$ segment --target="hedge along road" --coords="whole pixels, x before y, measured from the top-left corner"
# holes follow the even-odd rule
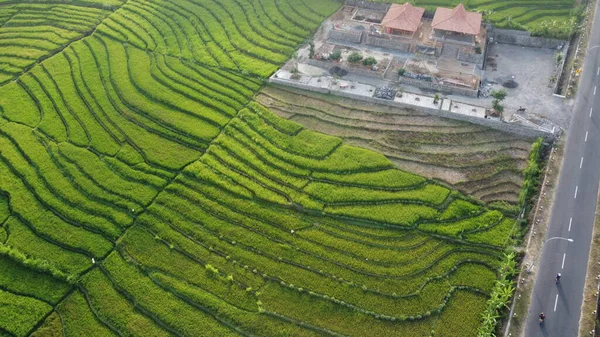
[[[567,140],[564,160],[547,235],[547,238],[558,237],[571,238],[573,243],[563,240],[553,240],[548,242],[542,253],[528,317],[525,336],[566,337],[577,336],[591,238],[595,215],[600,175],[600,152],[598,146],[600,142],[600,93],[595,93],[600,85],[600,48],[593,48],[600,45],[600,31],[599,10],[597,6],[589,44],[590,48],[584,62],[584,68],[573,114],[570,131]],[[540,325],[537,316],[543,311],[547,317],[544,324]],[[554,279],[557,273],[562,273],[559,284],[555,284]]]

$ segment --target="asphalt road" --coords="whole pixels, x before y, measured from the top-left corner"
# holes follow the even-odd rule
[[[562,239],[552,239],[544,244],[540,258],[534,268],[538,269],[528,316],[525,337],[576,337],[578,333],[586,271],[596,208],[600,174],[600,9],[596,7],[595,19],[574,108],[570,127],[568,131],[564,158],[546,239],[559,237],[573,239],[572,243]],[[539,324],[538,317],[540,312],[547,314],[545,324]],[[559,283],[555,284],[554,280],[556,273],[561,273],[562,277]]]

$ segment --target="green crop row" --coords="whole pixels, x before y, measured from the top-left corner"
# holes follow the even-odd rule
[[[513,229],[515,225],[515,219],[508,218],[504,218],[502,221],[495,225],[482,231],[478,231],[471,233],[466,234],[465,237],[466,241],[475,242],[490,244],[502,247],[506,245],[510,237],[513,233]]]
[[[161,109],[160,105],[155,106],[144,96],[139,94],[130,81],[126,64],[120,64],[119,74],[124,83],[117,83],[119,78],[112,75],[114,70],[105,60],[110,56],[106,45],[99,39],[90,39],[81,44],[72,45],[78,47],[81,51],[76,54],[87,58],[87,65],[79,67],[82,79],[82,84],[92,96],[86,99],[89,105],[97,103],[93,99],[98,100],[99,107],[97,116],[107,130],[111,127],[121,134],[132,146],[139,147],[142,154],[155,161],[154,157],[165,158],[155,152],[162,152],[154,147],[160,142],[171,145],[163,149],[172,148],[171,141],[185,145],[185,141],[189,140],[201,144],[207,141],[201,137],[186,133],[173,127],[169,123],[165,123],[157,116],[139,109],[135,104],[147,104],[146,108]],[[180,146],[179,155],[185,154],[189,155],[190,150]],[[162,165],[171,165],[172,158],[168,160],[162,160]],[[128,123],[121,124],[117,123],[123,117]],[[102,111],[105,115],[106,123],[100,119]],[[115,48],[119,52],[124,53],[123,48]],[[89,87],[86,82],[91,80]],[[187,116],[186,122],[191,122]],[[97,68],[96,72],[92,72],[94,68]]]
[[[2,193],[0,191],[0,228],[2,225],[8,218],[11,214],[12,213],[10,208],[9,201],[8,197]]]
[[[335,151],[322,160],[318,160],[295,154],[289,153],[273,143],[267,138],[239,119],[234,118],[223,132],[233,137],[241,134],[255,142],[254,148],[259,148],[277,159],[302,168],[328,172],[350,172],[359,170],[363,171],[367,171],[385,168],[390,168],[392,165],[390,161],[382,155],[363,149],[346,145],[342,145],[336,148]],[[298,152],[302,150],[299,145],[289,145],[297,147]]]
[[[14,74],[8,78],[0,80],[0,84],[5,83],[34,63],[23,60],[26,58],[34,61],[51,55],[68,43],[80,37],[100,22],[108,13],[107,11],[93,8],[85,8],[75,5],[66,5],[28,4],[24,5],[4,6],[0,9],[0,21],[2,25],[0,29],[0,43],[4,60],[0,60],[0,68],[7,72],[7,64],[12,66],[8,72]],[[2,22],[2,13],[8,13],[6,21]]]
[[[230,228],[227,237],[230,242],[238,242],[244,247],[248,247],[261,252],[268,252],[272,259],[282,259],[301,264],[308,264],[315,268],[327,269],[334,268],[333,264],[337,263],[340,266],[352,269],[356,272],[363,273],[364,268],[368,274],[375,273],[371,276],[381,273],[385,274],[392,273],[409,273],[413,270],[419,271],[418,266],[408,265],[396,270],[392,267],[404,263],[398,262],[392,266],[375,266],[376,261],[372,262],[352,256],[348,257],[344,252],[337,252],[314,243],[307,243],[273,230],[265,231],[266,227],[259,222],[242,218],[246,228],[251,230],[250,234],[243,228]],[[205,213],[189,206],[187,201],[179,200],[176,205],[183,210],[187,210],[186,214],[194,219],[202,219],[199,215]],[[268,238],[284,245],[282,248],[290,246],[297,249],[301,247],[299,251],[269,248],[273,245]],[[428,256],[427,260],[421,262],[430,263],[453,247],[447,247],[450,249],[438,250],[435,255]],[[213,230],[212,236],[219,236],[222,240],[227,238],[217,234],[228,226],[210,226]],[[350,278],[355,277],[345,271],[338,271],[337,275]],[[221,222],[209,217],[202,223],[209,224]],[[210,203],[206,206],[199,205],[207,210],[214,211],[214,205]],[[217,215],[225,220],[223,210]],[[169,213],[163,213],[163,217],[169,217]],[[362,282],[370,282],[368,278],[364,278]],[[216,240],[214,245],[221,245]],[[240,227],[241,223],[233,222]],[[418,252],[414,252],[416,257]],[[208,240],[204,237],[203,241]],[[231,216],[234,214],[226,214]]]
[[[109,328],[102,324],[94,315],[82,293],[78,291],[71,294],[56,307],[56,311],[60,315],[61,329],[67,337],[73,337],[91,335],[101,337],[114,337],[118,336],[117,334],[112,332]]]
[[[56,277],[70,282],[74,281],[76,275],[86,269],[91,265],[91,261],[89,257],[74,251],[68,251],[65,247],[48,242],[40,238],[24,224],[14,217],[10,217],[5,226],[10,234],[5,245],[0,247],[4,253],[12,257],[19,262],[31,267],[35,270],[49,272]]]
[[[304,284],[304,288],[308,290],[314,289],[316,290],[323,287],[322,281],[316,283],[313,281],[314,277],[303,280],[298,269],[288,267],[280,263],[278,268],[276,265],[272,271],[270,267],[266,270],[269,272],[277,272],[273,275],[284,275],[288,274],[287,270],[289,269],[289,276],[284,279],[289,279],[296,284],[300,284],[301,288]],[[329,291],[327,293],[333,292],[336,296],[343,296],[337,298],[348,298],[349,296],[356,301],[358,300],[364,303],[368,298],[373,296],[368,294],[364,294],[360,288],[353,290],[342,287],[339,289],[329,287]],[[381,306],[388,302],[389,302],[388,307],[394,303],[394,307],[403,308],[402,310],[408,310],[408,303],[401,303],[396,300],[388,300],[375,296],[373,299],[373,304],[369,305],[373,310],[377,307],[381,310]],[[263,259],[263,263],[247,254],[245,254],[240,263],[245,263],[256,260],[258,264],[267,267],[269,263],[265,264],[266,260]],[[424,301],[415,298],[410,301],[413,302],[412,307],[416,304],[421,305],[426,305]],[[236,259],[239,255],[232,252],[230,252],[233,259]],[[211,246],[216,250],[220,249],[216,246]],[[433,287],[429,289],[439,289],[439,287]],[[356,296],[351,296],[352,292],[356,294]],[[428,291],[422,291],[425,294],[430,292]],[[338,284],[335,281],[333,285]],[[233,279],[235,279],[235,275],[234,273]],[[204,242],[207,239],[203,239]]]
[[[396,169],[389,169],[380,171],[357,173],[339,174],[335,174],[324,172],[315,172],[311,175],[314,179],[329,182],[333,182],[344,185],[344,184],[349,185],[385,189],[400,189],[419,185],[425,182],[424,178],[413,174]]]
[[[15,336],[20,337],[27,336],[29,331],[53,308],[50,305],[30,297],[16,295],[0,289],[0,326],[7,331]]]
[[[434,239],[430,236],[415,232],[415,231],[392,229],[381,226],[372,228],[364,226],[336,221],[330,219],[318,224],[314,227],[331,235],[349,240],[376,246],[411,247],[415,247],[428,241]]]
[[[423,205],[399,204],[380,204],[378,205],[327,206],[325,211],[330,214],[356,218],[396,225],[403,226],[411,226],[421,220],[434,219],[439,215],[438,211],[431,207]]]
[[[163,244],[140,227],[134,227],[127,235],[123,242],[124,250],[146,269],[156,273],[170,275],[195,286],[205,289],[235,306],[247,311],[257,311],[255,295],[250,291],[246,291],[247,285],[237,282],[234,276],[225,275],[208,270],[204,265],[200,264],[175,250]]]
[[[45,302],[55,304],[66,294],[70,287],[69,284],[35,268],[27,268],[22,264],[22,261],[18,261],[5,255],[0,255],[0,270],[3,270],[0,274],[0,287],[12,292],[29,296]]]
[[[321,201],[331,204],[341,204],[357,202],[370,202],[385,201],[410,202],[414,201],[434,206],[440,205],[446,200],[450,193],[448,189],[438,185],[428,184],[419,189],[391,192],[393,191],[376,190],[357,187],[340,186],[335,184],[316,182],[311,182],[304,189],[305,192]]]
[[[472,216],[480,212],[482,208],[481,206],[477,205],[461,199],[457,199],[451,202],[440,216],[439,216],[438,220],[453,220],[466,217]]]
[[[261,118],[272,126],[279,131],[290,136],[296,135],[303,129],[303,126],[299,124],[279,117],[269,110],[263,106],[254,101],[249,103],[248,108]]]
[[[63,143],[58,148],[60,154],[81,171],[87,178],[109,190],[131,200],[135,200],[145,204],[149,203],[156,195],[158,191],[157,189],[146,185],[140,182],[131,181],[126,179],[112,171],[107,169],[106,165],[96,156],[92,153],[83,149],[74,146],[67,143]]]
[[[452,236],[459,236],[463,233],[468,231],[482,229],[490,227],[500,222],[503,216],[501,212],[493,210],[471,218],[448,223],[429,223],[419,224],[418,228],[430,232]]]
[[[293,324],[259,312],[255,312],[242,310],[217,297],[211,292],[193,285],[165,275],[152,275],[153,280],[164,288],[174,292],[181,296],[210,310],[230,322],[236,329],[242,333],[250,333],[262,336],[314,336],[314,332],[309,330],[304,327]],[[256,303],[255,307],[260,308]]]
[[[81,85],[89,91],[90,97],[85,100],[91,104],[99,104],[97,109],[106,115],[107,121],[104,125],[113,125],[125,138],[130,145],[135,147],[144,160],[168,169],[173,168],[178,168],[199,156],[197,152],[181,142],[191,140],[190,135],[182,134],[176,130],[170,128],[158,119],[152,120],[150,116],[133,109],[131,105],[126,105],[121,97],[122,93],[115,89],[110,72],[100,60],[107,56],[106,51],[97,40],[90,40],[87,45],[85,40],[83,44],[74,44],[73,48],[85,66],[81,68],[83,77]],[[197,138],[193,142],[203,142]]]
[[[309,31],[316,29],[322,19],[334,11],[337,6],[330,2],[320,5],[323,11],[315,11],[302,4],[301,9],[291,6],[289,2],[273,3],[252,3],[246,0],[229,0],[225,3],[214,1],[185,1],[173,3],[140,0],[128,3],[99,26],[98,32],[106,36],[130,43],[140,48],[159,51],[188,60],[195,60],[211,66],[217,65],[231,69],[243,69],[261,76],[267,76],[289,57],[293,51],[293,47],[308,36]],[[280,10],[277,6],[285,7]],[[317,14],[318,18],[312,19]]]
[[[37,235],[41,235],[50,240],[63,243],[87,255],[102,256],[111,248],[111,243],[106,239],[111,239],[110,235],[100,231],[97,227],[97,223],[88,224],[71,220],[57,210],[63,211],[66,215],[71,213],[63,204],[55,202],[55,200],[46,201],[37,197],[32,188],[19,179],[4,161],[4,157],[0,156],[0,169],[4,178],[0,184],[0,188],[11,193],[11,210],[13,215],[18,215],[21,220],[29,224],[35,230]],[[92,219],[90,216],[84,219]]]
[[[60,54],[60,56],[54,57],[44,63],[44,67],[50,75],[58,88],[62,99],[65,103],[70,111],[75,112],[81,122],[86,133],[88,144],[101,153],[109,155],[113,155],[118,151],[120,142],[122,142],[115,129],[110,127],[109,123],[102,119],[102,116],[93,109],[85,83],[81,75],[82,66],[78,60],[76,55],[69,50]],[[69,69],[69,72],[62,71],[62,69]]]
[[[248,236],[250,234],[242,234],[238,239],[240,243],[245,241],[244,236],[248,238],[252,237],[252,235]],[[308,258],[300,258],[299,257],[298,262],[303,263],[302,261],[306,262]],[[282,251],[283,255],[281,256],[288,256],[288,254],[290,258],[293,256]],[[180,202],[177,202],[178,207],[181,207],[184,203]],[[252,246],[256,245],[260,243],[257,241],[253,241]],[[342,275],[345,273],[340,271],[341,272],[336,272],[337,275]],[[338,260],[340,259],[339,255],[338,257],[335,257],[331,260]],[[262,249],[269,249],[269,244],[268,244]],[[310,263],[314,266],[317,266],[313,264],[315,263],[319,263],[315,261]],[[215,241],[215,245],[217,245],[219,241]],[[292,253],[294,251],[292,250],[288,252]],[[244,223],[248,223],[247,219]],[[202,241],[206,241],[206,239],[202,239]],[[323,254],[327,254],[326,250]],[[213,210],[214,207],[209,208]],[[206,223],[211,223],[208,221],[206,221]],[[326,268],[331,268],[329,267],[323,267]],[[347,277],[349,276],[344,276]]]
[[[324,327],[331,331],[337,332],[343,335],[357,335],[366,336],[370,335],[387,336],[401,336],[406,337],[427,336],[431,329],[429,319],[420,320],[412,322],[395,322],[384,320],[379,320],[374,317],[337,304],[333,302],[287,288],[271,282],[263,289],[260,299],[265,310],[275,312],[315,326]]]
[[[296,188],[301,188],[307,184],[308,180],[306,177],[308,173],[307,171],[303,172],[290,165],[282,168],[283,164],[275,162],[269,158],[262,158],[259,154],[244,146],[244,144],[223,133],[212,143],[211,150],[215,152],[223,153],[223,156],[231,157],[231,159],[250,167],[264,176],[285,186]],[[282,165],[280,167],[276,166],[278,164]]]
[[[135,298],[136,307],[143,312],[150,312],[158,321],[163,322],[163,327],[172,333],[195,336],[204,334],[216,336],[236,336],[232,331],[210,315],[190,305],[173,294],[158,287],[148,278],[143,275],[136,267],[126,262],[116,251],[110,255],[103,263],[105,273],[119,292],[128,297]]]
[[[73,219],[97,228],[108,234],[116,235],[120,232],[119,228],[127,225],[132,222],[130,210],[117,208],[103,204],[79,191],[68,178],[64,176],[52,161],[49,154],[39,139],[35,137],[31,130],[15,124],[10,124],[2,127],[0,131],[5,150],[0,156],[10,164],[30,188],[47,203],[56,204],[57,208],[64,209],[65,213],[73,215]]]
[[[135,310],[135,306],[122,296],[113,288],[111,283],[99,269],[95,269],[83,277],[82,284],[85,288],[86,294],[97,315],[107,322],[122,334],[127,333],[135,335],[156,336],[158,337],[170,335],[150,319],[141,314]]]
[[[242,109],[239,114],[240,119],[253,130],[269,140],[272,144],[289,153],[302,156],[321,159],[331,154],[343,141],[339,138],[325,135],[306,130],[303,130],[292,136],[284,134],[262,120],[257,114],[253,113],[246,109]]]

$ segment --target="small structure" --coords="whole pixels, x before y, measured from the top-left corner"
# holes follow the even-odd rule
[[[481,29],[482,14],[480,13],[467,11],[462,3],[461,3],[452,9],[437,7],[432,23],[432,27],[434,31],[433,36],[434,39],[449,40],[453,40],[456,42],[461,42],[473,44],[475,41],[475,37],[480,33]]]
[[[392,4],[382,21],[381,24],[387,34],[404,36],[412,38],[419,27],[425,10],[424,8],[416,7],[407,2],[403,4]]]

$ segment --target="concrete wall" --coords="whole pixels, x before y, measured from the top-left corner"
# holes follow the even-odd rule
[[[357,30],[331,30],[328,37],[329,39],[334,40],[346,42],[356,43],[360,43],[362,39],[362,37],[363,31]]]
[[[350,67],[344,65],[340,63],[327,62],[313,59],[308,59],[307,64],[328,70],[335,66],[345,70],[350,74],[354,74],[356,75],[377,78],[382,80],[385,74],[367,69]],[[380,69],[387,67],[388,66],[384,64],[379,64]]]
[[[344,4],[351,6],[355,6],[368,9],[387,12],[387,11],[391,5],[388,3],[383,3],[375,2],[360,0],[346,0]]]
[[[484,55],[482,54],[477,54],[467,53],[459,49],[458,51],[457,58],[459,61],[473,63],[482,66],[483,64],[484,59]]]
[[[553,134],[532,128],[520,125],[505,122],[495,119],[487,119],[464,115],[442,110],[441,108],[435,109],[417,106],[393,101],[360,95],[342,91],[314,87],[310,85],[271,77],[270,82],[315,92],[328,93],[334,95],[378,104],[382,104],[402,109],[408,109],[420,111],[436,116],[464,121],[485,126],[494,129],[506,132],[517,134],[528,137],[543,137],[547,139],[554,138]]]
[[[489,36],[493,37],[494,42],[518,45],[522,46],[531,47],[545,48],[556,49],[560,46],[564,46],[568,42],[564,40],[553,39],[540,37],[532,37],[529,32],[501,29],[494,28],[492,32],[488,32]]]
[[[563,53],[563,57],[560,64],[557,67],[555,74],[556,78],[556,82],[555,82],[553,91],[553,95],[563,98],[566,98],[565,92],[562,92],[561,88],[559,86],[561,82],[562,77],[565,76],[570,76],[564,73],[566,69],[566,60],[569,52],[570,44],[570,43],[565,46],[561,52]],[[565,91],[567,87],[565,85]]]
[[[463,88],[443,85],[438,83],[425,81],[411,78],[403,76],[400,76],[398,80],[401,83],[414,86],[421,88],[434,90],[442,92],[451,94],[455,94],[473,97],[477,97],[477,90],[473,89]]]
[[[404,41],[398,38],[389,38],[379,37],[372,35],[368,34],[366,38],[365,44],[378,47],[398,50],[404,52],[408,52],[410,48],[410,43]]]

